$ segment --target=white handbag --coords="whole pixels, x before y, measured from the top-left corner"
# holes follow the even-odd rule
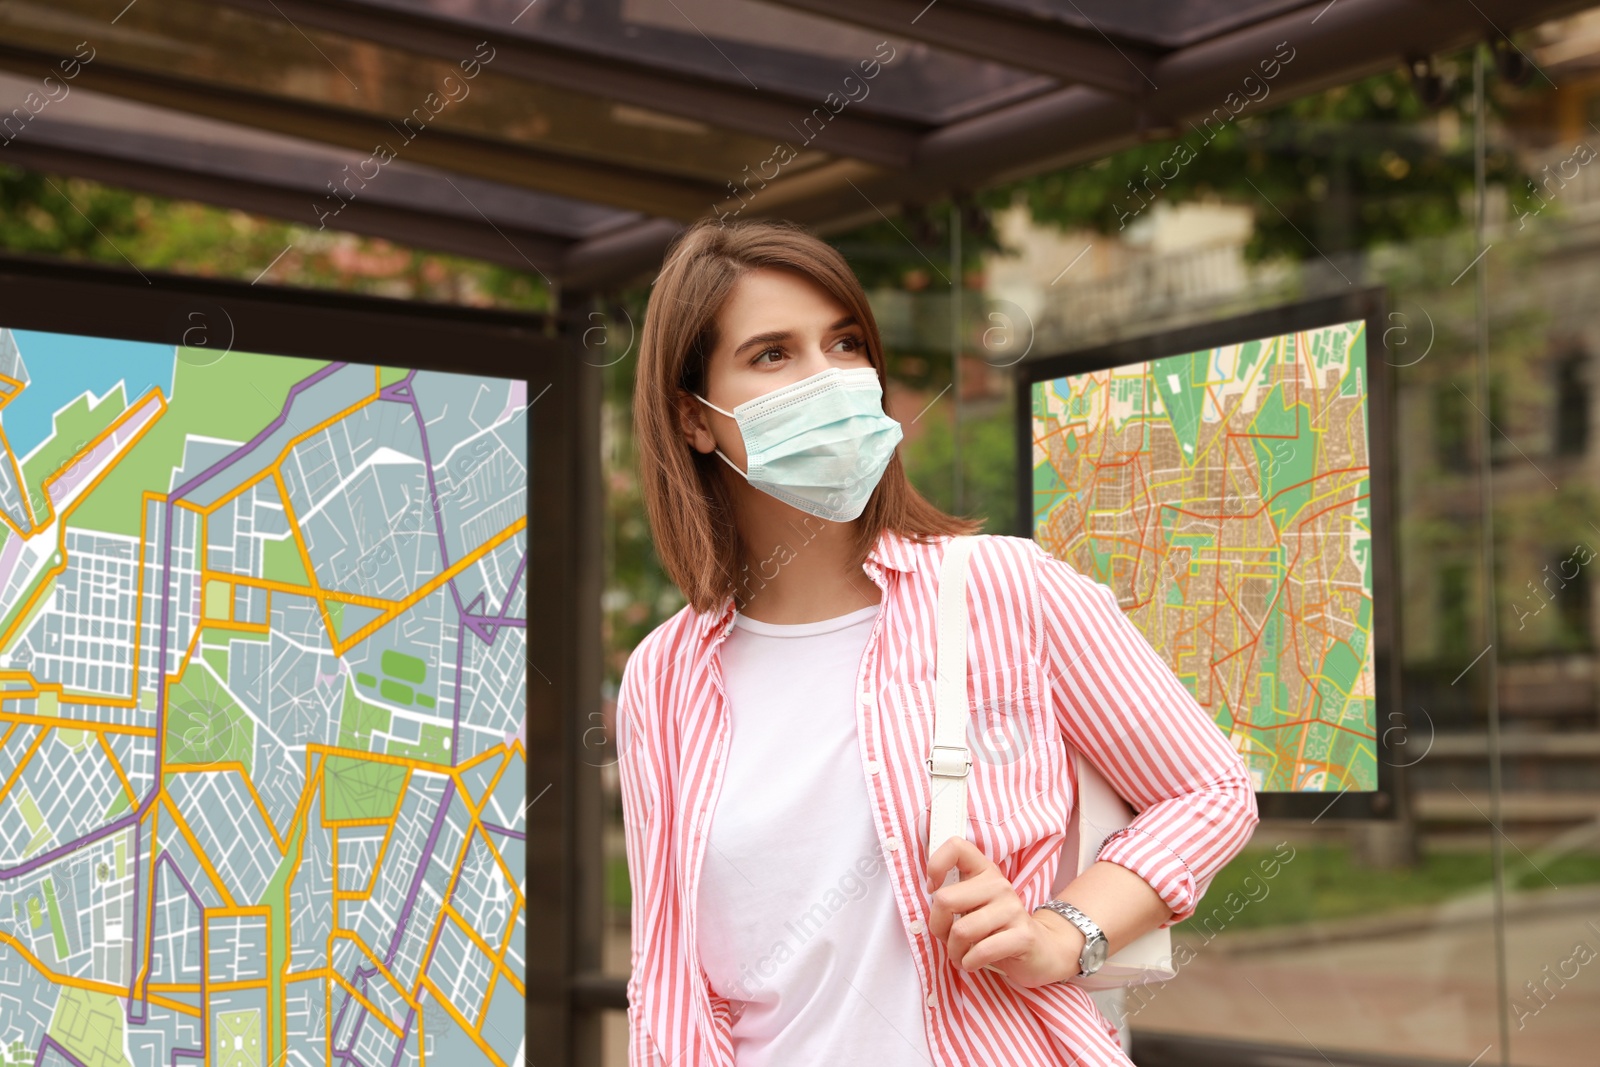
[[[970,769],[966,733],[968,725],[967,686],[967,615],[966,572],[975,537],[969,535],[950,538],[939,577],[935,723],[929,763],[932,795],[929,822],[929,854],[951,836],[967,837],[966,777]],[[1108,835],[1132,823],[1135,813],[1088,760],[1072,748],[1077,784],[1076,799],[1050,894],[1054,896],[1095,861],[1098,849]],[[1175,976],[1169,928],[1157,928],[1144,934],[1108,958],[1099,971],[1089,977],[1066,980],[1085,989],[1098,990],[1167,980]],[[960,877],[954,868],[946,877],[946,884]]]

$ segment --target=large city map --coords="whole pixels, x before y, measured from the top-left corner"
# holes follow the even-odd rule
[[[1235,743],[1260,791],[1368,791],[1377,789],[1366,341],[1364,322],[1354,321],[1032,384],[1034,537],[1044,549],[1115,591],[1123,610]]]
[[[508,1064],[523,1058],[527,396],[521,381],[0,329],[0,1063],[85,1067]]]

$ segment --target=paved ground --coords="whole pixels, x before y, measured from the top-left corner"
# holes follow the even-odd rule
[[[1232,952],[1220,936],[1195,956],[1172,983],[1152,994],[1132,1018],[1135,1035],[1141,1028],[1383,1054],[1487,1065],[1500,1063],[1492,923],[1473,916],[1469,906],[1460,921],[1321,944],[1288,944],[1276,949],[1259,945],[1240,955]],[[1600,900],[1592,889],[1544,893],[1537,912],[1507,915],[1507,982],[1514,1006],[1511,1021],[1510,1062],[1521,1067],[1592,1067],[1600,1061]],[[1547,983],[1540,1002],[1523,985],[1529,981]]]

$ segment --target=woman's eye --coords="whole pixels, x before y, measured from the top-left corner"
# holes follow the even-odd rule
[[[782,349],[772,348],[759,353],[752,361],[752,364],[759,363],[769,354],[775,354],[782,357]]]
[[[842,338],[840,344],[848,343],[849,347],[848,351],[855,352],[863,352],[865,347],[863,339],[852,335]]]

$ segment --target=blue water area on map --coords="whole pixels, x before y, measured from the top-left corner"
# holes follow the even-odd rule
[[[31,381],[4,409],[0,418],[14,454],[25,456],[53,433],[53,414],[87,391],[101,398],[120,381],[124,383],[125,399],[130,405],[154,386],[159,386],[167,397],[171,396],[175,359],[175,346],[68,334],[17,330],[12,333]]]

